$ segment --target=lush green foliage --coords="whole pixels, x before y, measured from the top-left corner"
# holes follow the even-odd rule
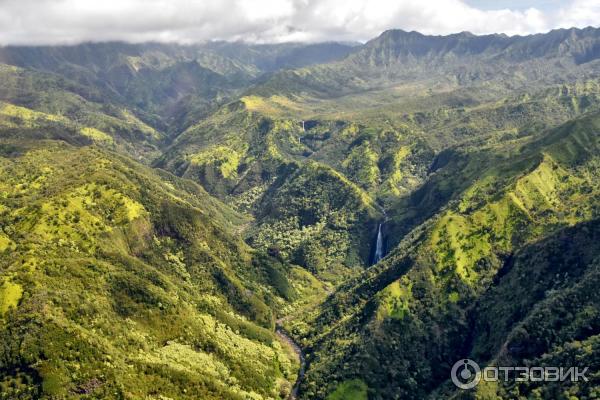
[[[264,279],[250,268],[253,253],[231,233],[236,228],[228,221],[244,220],[194,185],[165,174],[161,175],[130,161],[92,147],[78,148],[53,142],[21,143],[4,142],[1,147],[17,149],[20,155],[0,158],[3,250],[0,266],[3,278],[0,292],[2,393],[9,398],[77,398],[84,395],[100,398],[134,398],[164,396],[174,398],[276,398],[286,379],[293,381],[294,361],[272,334],[272,313],[265,301],[275,296],[293,296],[286,277],[273,266]]]

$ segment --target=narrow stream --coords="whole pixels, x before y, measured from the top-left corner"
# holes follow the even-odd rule
[[[286,332],[281,325],[277,324],[276,333],[279,338],[290,345],[297,356],[300,363],[300,368],[298,372],[298,376],[296,381],[288,397],[288,400],[296,400],[297,398],[299,387],[301,382],[304,377],[306,368],[306,360],[303,352],[301,348]]]

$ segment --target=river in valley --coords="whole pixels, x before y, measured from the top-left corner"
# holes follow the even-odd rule
[[[276,333],[279,338],[286,343],[289,344],[298,358],[300,365],[297,378],[288,397],[288,400],[296,400],[300,384],[304,376],[306,368],[306,361],[305,356],[301,348],[287,333],[281,326],[278,322],[276,330]]]

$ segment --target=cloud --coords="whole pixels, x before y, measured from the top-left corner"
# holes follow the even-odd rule
[[[412,0],[6,0],[0,0],[0,44],[68,44],[86,41],[101,41],[120,40],[132,42],[152,41],[190,43],[212,40],[243,40],[252,42],[317,41],[335,40],[350,41],[363,41],[374,37],[386,29],[395,28],[418,31],[429,34],[445,34],[463,31],[470,31],[478,34],[500,32],[511,34],[525,34],[545,31],[558,27],[583,27],[600,22],[600,5],[597,0],[570,0],[554,10],[540,10],[533,8],[522,10],[482,10],[469,5],[462,0],[440,0],[434,1]]]
[[[559,10],[558,20],[560,27],[583,26],[598,26],[600,19],[600,2],[597,0],[577,0],[570,7]]]

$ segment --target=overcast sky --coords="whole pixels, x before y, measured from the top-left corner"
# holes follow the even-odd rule
[[[500,32],[511,35],[544,32],[555,28],[596,26],[600,25],[600,0],[0,0],[0,44],[68,44],[89,41],[123,40],[132,42],[155,41],[190,43],[212,40],[243,40],[262,43],[292,41],[366,41],[391,28],[414,30],[428,34],[444,34],[467,31],[478,34]]]

